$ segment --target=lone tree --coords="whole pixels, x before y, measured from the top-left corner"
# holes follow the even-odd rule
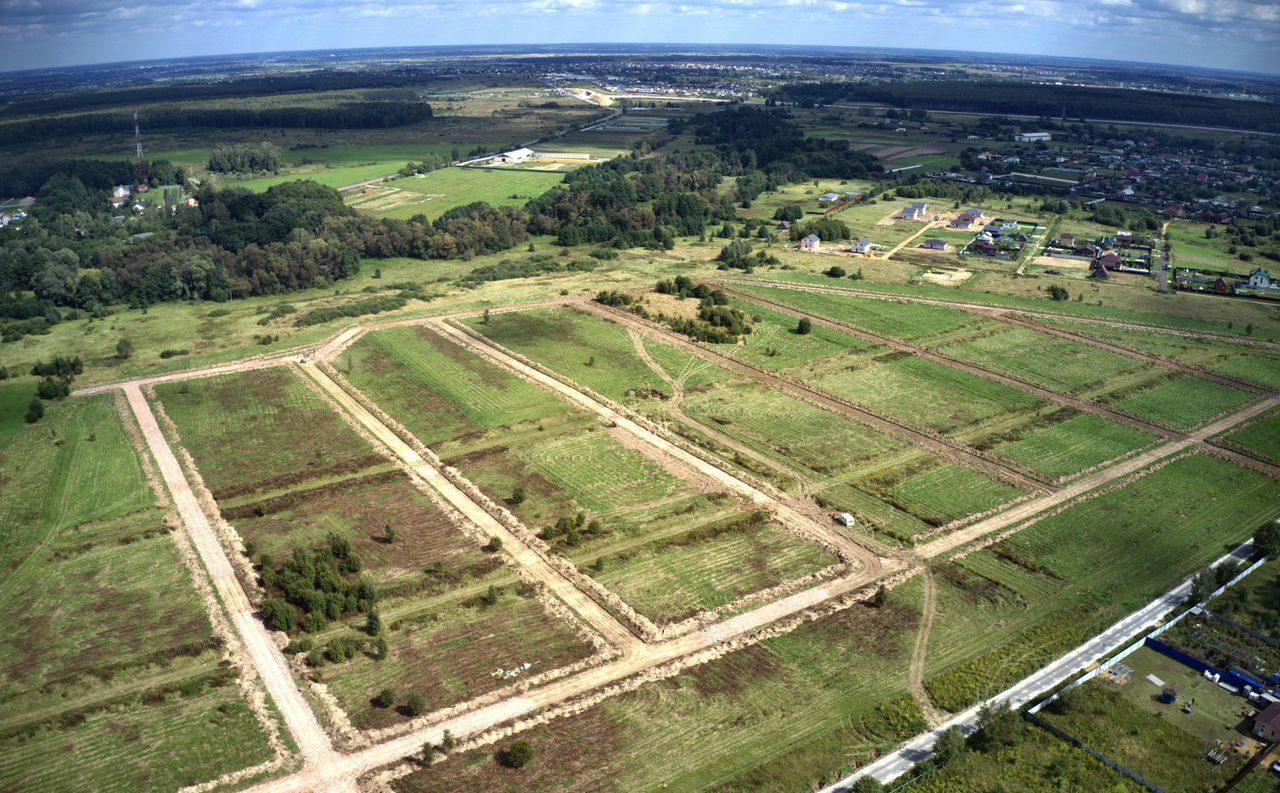
[[[25,419],[27,423],[34,423],[40,420],[44,415],[45,409],[42,401],[37,397],[33,397],[28,408]]]
[[[1065,288],[1058,285],[1051,285],[1049,288],[1049,294],[1052,300],[1059,302],[1067,301],[1070,297],[1069,293]]]
[[[810,333],[812,329],[811,321],[807,318],[801,318],[796,328],[796,333],[800,335],[806,335]]]
[[[527,741],[516,741],[501,752],[500,761],[505,767],[516,769],[522,768],[530,762],[534,753],[532,746]]]
[[[406,704],[406,711],[410,717],[416,717],[422,714],[425,710],[426,704],[425,698],[420,692],[414,692],[407,697]]]
[[[883,607],[887,602],[887,589],[882,583],[877,589],[871,600],[872,605],[877,608]]]
[[[526,492],[523,485],[516,485],[513,490],[508,500],[511,505],[518,506],[524,502],[526,498]]]
[[[867,775],[860,778],[848,789],[850,793],[880,793],[885,790],[884,785],[872,776]]]
[[[430,765],[435,761],[436,747],[428,741],[423,744],[421,755],[422,761],[425,765]]]
[[[388,544],[394,543],[397,535],[394,525],[388,520],[385,524],[385,539]]]
[[[1280,557],[1280,523],[1268,522],[1259,527],[1254,537],[1254,542],[1257,552],[1272,558]]]
[[[456,745],[456,740],[450,730],[446,729],[443,733],[441,747],[445,752],[452,752]]]
[[[127,338],[122,338],[117,342],[116,349],[116,357],[121,360],[129,359],[132,355],[134,350],[134,344]]]
[[[373,700],[374,704],[380,708],[387,708],[392,706],[395,701],[395,697],[394,690],[389,687],[383,687],[375,696]]]
[[[501,550],[502,546],[502,541],[500,537],[492,536],[485,547],[488,552],[495,553]]]

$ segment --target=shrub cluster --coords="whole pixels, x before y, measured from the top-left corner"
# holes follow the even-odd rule
[[[359,559],[351,553],[350,541],[330,533],[326,544],[312,550],[300,549],[277,567],[272,558],[265,554],[260,558],[263,585],[270,594],[263,606],[264,621],[274,630],[291,631],[299,626],[308,633],[322,630],[329,622],[354,613],[372,612],[376,604],[376,593],[371,583],[356,576],[361,568]]]

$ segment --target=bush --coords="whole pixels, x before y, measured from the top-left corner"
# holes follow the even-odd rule
[[[42,401],[37,397],[33,397],[29,405],[25,420],[28,423],[34,423],[40,420],[44,415],[45,409]]]
[[[486,545],[485,550],[492,553],[495,553],[501,550],[502,546],[502,541],[500,537],[492,536]]]
[[[288,631],[294,628],[296,621],[296,612],[293,606],[282,598],[267,598],[263,606],[263,617],[264,621],[270,629],[278,631]]]
[[[796,333],[800,335],[808,335],[812,329],[811,321],[807,318],[801,318],[798,323],[796,329]]]
[[[516,741],[500,753],[500,761],[506,768],[519,769],[525,767],[532,759],[534,751],[531,745],[525,741]]]
[[[523,485],[517,485],[513,490],[511,495],[508,501],[514,506],[518,506],[524,502],[526,498],[526,492]]]
[[[37,386],[36,394],[40,399],[45,400],[63,399],[69,395],[70,391],[69,384],[69,380],[59,377],[44,377]]]
[[[410,717],[416,717],[425,712],[426,704],[425,698],[421,693],[415,692],[408,696],[406,703],[406,711]]]
[[[117,342],[116,349],[116,358],[122,360],[128,359],[132,356],[134,349],[133,343],[128,338],[122,338]]]
[[[1274,559],[1280,556],[1280,524],[1269,522],[1259,527],[1254,537],[1256,551]]]
[[[844,268],[837,266],[832,266],[822,272],[830,278],[842,278],[846,276],[847,272]]]
[[[1063,287],[1056,285],[1049,286],[1049,293],[1052,300],[1059,302],[1067,301],[1070,297],[1068,291]]]
[[[373,704],[377,707],[385,709],[391,707],[395,701],[395,694],[393,689],[389,687],[384,687],[377,693],[373,699]]]
[[[167,359],[180,356],[184,356],[190,353],[188,349],[166,349],[161,351],[159,355],[161,359]]]
[[[0,366],[0,381],[6,380],[10,378],[9,370],[5,366]]]
[[[441,747],[446,752],[452,752],[456,745],[456,740],[450,730],[446,729],[443,734]]]

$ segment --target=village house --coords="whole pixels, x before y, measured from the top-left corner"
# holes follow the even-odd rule
[[[819,252],[821,240],[816,234],[810,234],[800,240],[800,250],[813,253]]]
[[[930,238],[925,240],[921,247],[928,250],[947,252],[950,248],[949,243],[943,240]]]
[[[840,195],[831,191],[820,196],[818,200],[821,202],[832,202],[836,201],[840,199]]]
[[[1039,142],[1047,142],[1051,140],[1051,133],[1047,132],[1029,132],[1025,133],[1019,133],[1014,136],[1016,142],[1034,143]]]
[[[902,219],[910,221],[926,221],[928,212],[927,203],[923,202],[914,202],[911,206],[903,210]]]
[[[869,255],[872,251],[873,246],[870,240],[865,238],[861,238],[853,242],[850,249],[852,253],[858,254]]]
[[[1267,271],[1261,268],[1256,268],[1249,274],[1248,287],[1254,289],[1267,289],[1271,288],[1274,282]]]
[[[1254,717],[1253,735],[1267,742],[1275,742],[1280,741],[1280,703],[1273,703]]]
[[[494,158],[495,162],[507,164],[516,164],[525,162],[534,157],[534,152],[527,148],[522,147],[499,155]]]

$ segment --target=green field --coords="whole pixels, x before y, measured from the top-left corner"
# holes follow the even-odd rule
[[[1177,222],[1169,225],[1167,232],[1173,256],[1174,267],[1224,272],[1246,275],[1259,264],[1255,262],[1245,262],[1229,252],[1230,239],[1221,228],[1217,237],[1210,239],[1205,237],[1206,224]]]
[[[425,174],[396,179],[372,188],[373,192],[353,191],[346,194],[347,205],[380,217],[408,218],[421,213],[433,220],[452,208],[483,201],[494,206],[518,206],[550,189],[563,181],[563,174],[518,170],[449,167]]]
[[[629,603],[651,619],[676,620],[793,576],[809,574],[835,561],[797,538],[761,529],[752,543],[714,527],[749,516],[750,509],[730,494],[685,479],[688,475],[665,457],[617,429],[602,427],[593,417],[424,329],[395,329],[367,335],[349,351],[350,379],[426,443],[496,501],[503,502],[528,526],[574,563],[624,590]],[[539,353],[560,353],[573,366],[591,369],[601,390],[617,393],[612,370],[636,352],[620,329],[605,325],[597,366],[586,367],[591,353],[576,344],[538,346],[530,328],[549,329],[556,317],[565,317],[570,338],[587,331],[584,323],[601,321],[580,315],[541,312],[526,320],[497,315],[482,330],[513,334],[508,340],[532,342]],[[708,585],[690,573],[700,564],[722,564],[726,570],[757,567],[754,573]],[[671,577],[632,575],[656,565]],[[650,369],[650,380],[663,384]]]
[[[1235,410],[1254,399],[1248,392],[1189,375],[1182,375],[1113,402],[1118,410],[1152,420],[1160,424],[1181,429],[1193,429],[1217,417]]]
[[[1003,442],[994,447],[994,453],[1051,477],[1067,476],[1150,444],[1156,438],[1140,430],[1088,414],[1077,414],[1060,422],[1031,430],[1017,438]]]
[[[938,576],[940,618],[935,626],[925,684],[937,704],[953,711],[998,691],[1162,593],[1251,535],[1259,524],[1280,515],[1280,482],[1207,455],[1195,455],[1171,463],[1122,488],[1079,503],[947,568]],[[1187,493],[1188,498],[1169,498],[1170,493]]]
[[[483,790],[507,793],[592,792],[645,790],[700,791],[804,790],[868,760],[923,728],[922,717],[905,693],[905,669],[918,616],[919,585],[914,583],[895,589],[883,610],[857,605],[778,637],[610,699],[580,714],[564,717],[520,734],[534,747],[534,761],[518,772],[498,766],[492,746],[458,754],[396,782],[395,790],[458,793]]]
[[[195,459],[205,483],[219,501],[258,492],[268,491],[304,480],[357,471],[385,461],[291,371],[283,367],[159,385],[155,390],[171,420],[178,426],[182,444]]]
[[[1280,461],[1280,414],[1274,414],[1261,420],[1250,423],[1244,427],[1226,436],[1227,439],[1236,443],[1269,459]]]
[[[28,426],[20,419],[30,392],[25,386],[0,384],[0,524],[4,531],[0,552],[0,604],[3,608],[0,637],[0,788],[14,790],[82,791],[88,778],[96,791],[173,790],[268,760],[270,752],[263,729],[240,698],[234,669],[224,668],[207,618],[111,399],[107,395],[50,403],[41,423]]]

